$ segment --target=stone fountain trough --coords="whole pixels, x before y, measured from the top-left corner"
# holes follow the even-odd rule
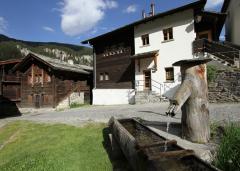
[[[179,146],[175,140],[170,140],[163,137],[154,132],[150,129],[135,119],[122,119],[118,120],[112,117],[109,122],[109,127],[111,131],[112,135],[114,139],[118,145],[131,166],[134,170],[139,171],[145,170],[158,171],[219,171],[218,169],[202,160],[195,155],[193,150],[185,149]]]

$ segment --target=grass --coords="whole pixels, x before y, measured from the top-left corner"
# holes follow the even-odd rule
[[[240,129],[239,125],[237,125],[231,124],[231,125],[226,127],[224,135],[221,141],[220,145],[218,149],[216,158],[214,162],[215,165],[222,170],[231,171],[239,171],[240,169]]]
[[[43,124],[39,124],[23,121],[16,121],[18,122],[11,123],[0,129],[0,171],[11,171],[20,170],[25,171],[29,170],[34,171],[48,170],[55,171],[63,170],[80,171],[108,170],[112,170],[112,166],[104,149],[102,143],[103,140],[102,131],[105,126],[104,124],[93,124],[80,128],[59,124],[53,125]]]
[[[73,108],[88,107],[91,105],[89,104],[83,104],[75,103],[71,103],[70,106],[71,110]]]

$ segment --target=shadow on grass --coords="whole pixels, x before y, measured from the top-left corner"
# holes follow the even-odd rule
[[[13,102],[7,98],[3,96],[0,96],[0,119],[6,118],[9,117],[14,117],[21,116],[21,113],[18,108],[16,104],[16,103]]]
[[[111,130],[107,127],[102,130],[103,136],[104,141],[102,142],[103,146],[107,153],[112,165],[113,171],[132,171],[131,167],[125,157],[121,150],[117,150],[113,150],[114,147],[112,147],[109,136],[110,133],[111,135]],[[116,144],[115,145],[115,147],[118,146],[118,149],[120,149],[120,147]],[[113,143],[118,143],[116,141]]]

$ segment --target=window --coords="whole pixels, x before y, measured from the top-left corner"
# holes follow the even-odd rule
[[[168,67],[170,68],[165,68],[166,74],[166,81],[174,81],[174,68],[172,67]]]
[[[173,40],[173,28],[167,28],[169,29],[164,29],[163,32],[164,37],[164,41]]]
[[[149,35],[147,34],[145,35],[143,35],[142,38],[142,42],[143,46],[149,45]]]
[[[104,77],[104,74],[102,73],[100,73],[99,80],[102,81],[103,81]]]
[[[100,81],[105,81],[103,80],[108,81],[109,79],[109,75],[106,71],[105,73],[100,73],[99,78]]]
[[[107,73],[105,73],[105,80],[108,81],[109,79],[109,74]]]

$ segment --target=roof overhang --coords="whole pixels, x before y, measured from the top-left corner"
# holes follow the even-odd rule
[[[121,31],[125,29],[129,29],[133,28],[138,25],[144,23],[157,19],[163,17],[179,12],[190,9],[194,9],[196,8],[203,9],[207,1],[208,0],[199,0],[194,2],[168,11],[154,15],[155,16],[148,17],[132,23],[124,26],[112,31],[96,37],[86,40],[85,40],[80,43],[85,44],[92,44],[92,42],[97,40],[98,39],[109,36],[110,35],[116,32],[117,32]]]
[[[33,58],[39,61],[48,66],[54,70],[61,71],[65,71],[74,73],[85,74],[89,75],[91,73],[89,72],[84,70],[79,68],[80,69],[71,69],[71,67],[66,68],[62,67],[58,67],[45,60],[44,60],[36,54],[34,53],[29,53],[22,61],[15,66],[14,67],[12,70],[14,72],[18,70],[22,70],[27,63],[32,61]]]
[[[227,12],[228,8],[230,4],[231,0],[224,0],[223,6],[222,7],[221,12],[225,12],[223,13]]]
[[[201,24],[205,24],[202,22],[206,21],[205,22],[207,21],[208,23],[212,23],[216,29],[216,33],[217,35],[215,36],[219,37],[221,33],[223,26],[224,26],[227,15],[226,13],[222,13],[206,11],[201,11],[201,12],[197,14],[197,16],[201,16],[202,17],[201,22],[197,23],[195,23],[196,25]]]
[[[137,59],[152,58],[158,56],[159,52],[158,50],[154,51],[144,53],[136,54],[132,56],[131,55],[131,59]]]
[[[8,60],[0,61],[0,65],[13,64],[19,63],[23,60],[21,59],[12,59]]]

